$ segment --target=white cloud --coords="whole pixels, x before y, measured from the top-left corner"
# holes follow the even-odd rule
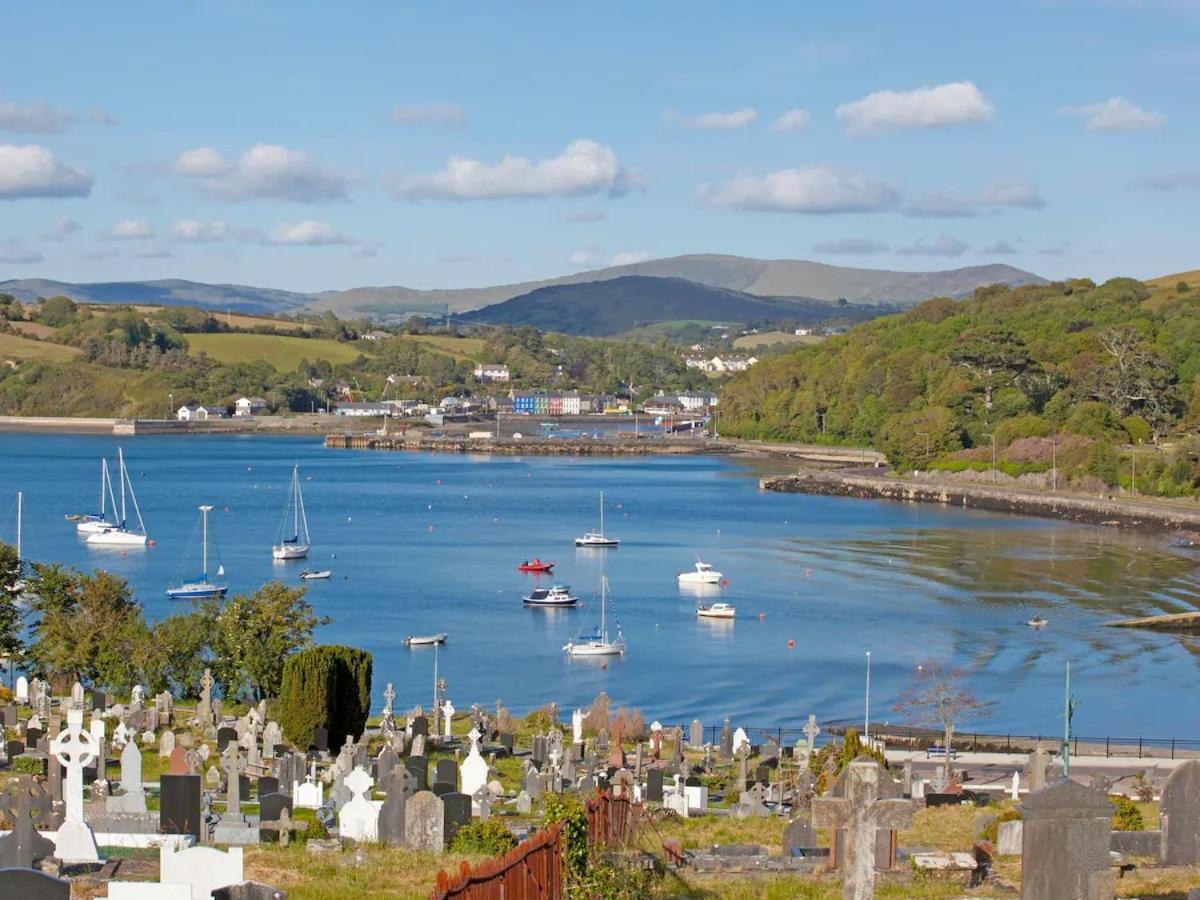
[[[76,120],[75,114],[69,110],[55,108],[42,101],[35,101],[24,105],[0,98],[0,130],[25,133],[60,133],[66,131]]]
[[[599,222],[605,220],[607,217],[606,213],[600,210],[589,210],[585,209],[568,212],[564,217],[568,222],[585,224]]]
[[[783,133],[800,131],[806,129],[811,121],[811,113],[805,109],[797,108],[782,113],[770,126],[770,131]]]
[[[936,192],[924,195],[907,204],[904,210],[906,216],[921,218],[957,218],[972,217],[1006,207],[1017,207],[1029,209],[1042,209],[1048,204],[1032,183],[1025,181],[997,182],[990,185],[977,195]]]
[[[44,240],[57,241],[63,240],[72,234],[81,230],[81,227],[77,221],[69,217],[60,217],[48,228],[38,236]]]
[[[672,110],[664,114],[664,118],[670,123],[698,130],[733,130],[742,128],[757,122],[758,114],[753,107],[744,107],[737,110],[728,112],[712,112],[691,116],[686,116],[676,111]]]
[[[195,219],[185,219],[177,222],[172,226],[171,235],[173,239],[186,242],[214,242],[226,240],[232,235],[230,227],[224,221],[203,221]]]
[[[814,252],[829,254],[868,255],[888,252],[890,248],[888,244],[879,240],[863,238],[843,238],[819,242],[813,246]]]
[[[1030,209],[1041,209],[1046,207],[1047,203],[1033,184],[1027,181],[1017,181],[1013,182],[996,182],[985,188],[981,198],[982,203],[989,206],[997,206],[1018,207]]]
[[[1166,122],[1166,117],[1160,113],[1146,110],[1134,104],[1125,98],[1117,96],[1101,102],[1077,106],[1064,106],[1059,110],[1060,114],[1084,119],[1087,130],[1102,132],[1127,132],[1156,129]]]
[[[801,169],[786,169],[759,176],[743,176],[721,185],[701,185],[699,197],[708,203],[750,210],[818,214],[879,211],[895,208],[900,195],[893,187],[882,181],[829,166],[817,165]]]
[[[107,230],[104,236],[110,240],[144,240],[153,237],[155,233],[153,228],[146,220],[132,219],[126,219],[117,223]]]
[[[40,197],[88,196],[94,181],[85,171],[64,164],[49,150],[39,145],[24,145],[0,144],[0,200]]]
[[[238,160],[226,160],[212,147],[201,147],[185,151],[178,156],[174,164],[174,171],[182,176],[199,179],[206,193],[216,198],[228,200],[271,199],[305,203],[329,202],[348,199],[350,179],[313,160],[304,152],[277,145],[259,144],[249,149]]]
[[[1014,255],[1020,251],[1014,242],[1005,240],[1001,240],[981,249],[978,253],[986,255]]]
[[[393,110],[393,120],[399,124],[406,125],[421,125],[454,126],[462,124],[466,118],[465,114],[461,107],[455,104],[441,104],[398,106]]]
[[[0,243],[0,264],[7,264],[18,265],[38,263],[44,260],[44,255],[39,251],[16,239],[2,239]]]
[[[905,91],[885,90],[871,94],[856,101],[838,106],[835,113],[848,134],[859,136],[870,135],[890,130],[941,127],[991,121],[994,110],[990,102],[973,82],[963,81]]]
[[[290,223],[283,223],[272,229],[266,239],[267,243],[281,245],[298,245],[313,246],[344,245],[352,242],[329,224],[314,220],[304,220]]]
[[[589,250],[578,250],[570,254],[568,258],[569,262],[575,266],[586,266],[593,265],[596,261],[596,256],[594,252]]]
[[[168,258],[171,256],[171,252],[168,248],[156,245],[135,248],[133,255],[138,258],[147,259],[157,259]]]
[[[619,266],[632,265],[646,261],[652,258],[652,254],[648,251],[642,250],[637,250],[633,251],[625,251],[616,253],[610,261],[610,266]]]
[[[918,255],[955,257],[960,256],[969,249],[968,245],[953,236],[942,234],[933,243],[928,243],[923,240],[918,240],[910,245],[901,248],[896,252],[906,255]]]
[[[540,160],[532,160],[526,157],[508,156],[493,164],[463,157],[452,157],[441,172],[413,178],[393,178],[389,183],[395,197],[406,200],[445,199],[462,201],[471,200],[590,195],[605,192],[618,195],[628,189],[629,182],[612,149],[593,140],[581,139],[571,142],[560,155]]]

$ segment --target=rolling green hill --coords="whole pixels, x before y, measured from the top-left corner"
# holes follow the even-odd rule
[[[188,348],[191,353],[204,353],[218,362],[231,363],[264,360],[278,371],[293,371],[304,358],[312,361],[323,359],[335,365],[352,362],[362,353],[355,345],[324,339],[314,339],[288,336],[245,333],[188,334]]]

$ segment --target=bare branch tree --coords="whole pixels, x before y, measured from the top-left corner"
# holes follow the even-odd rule
[[[916,726],[942,727],[945,753],[943,770],[948,783],[950,779],[951,761],[950,749],[956,727],[963,722],[983,715],[992,705],[975,697],[965,685],[966,673],[959,669],[946,669],[937,663],[931,662],[919,666],[914,686],[903,693],[892,710],[907,715]]]

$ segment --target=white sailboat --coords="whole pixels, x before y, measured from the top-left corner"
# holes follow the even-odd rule
[[[619,624],[617,624],[615,640],[610,640],[607,625],[608,582],[606,576],[601,575],[601,617],[598,631],[591,635],[582,635],[574,641],[568,642],[562,649],[571,657],[588,657],[622,655],[627,648]]]
[[[24,567],[22,552],[22,527],[23,505],[23,492],[19,491],[16,494],[16,519],[15,546],[17,561],[17,579],[12,586],[19,603],[28,599],[23,596],[27,585],[23,577]]]
[[[99,513],[87,514],[82,515],[77,522],[76,527],[77,533],[86,534],[92,534],[117,527],[116,523],[109,521],[108,516],[108,499],[112,492],[111,483],[107,460],[102,458],[101,461],[100,496]]]
[[[202,518],[202,572],[196,580],[186,581],[175,587],[168,588],[166,592],[171,599],[186,599],[193,600],[225,597],[228,589],[227,585],[210,582],[208,575],[208,514],[214,507],[202,504],[199,508]],[[218,577],[224,575],[223,565],[218,567]]]
[[[118,461],[120,493],[119,518],[116,524],[87,536],[88,545],[121,547],[136,546],[145,546],[147,542],[146,530],[124,461],[122,449],[118,448]],[[126,493],[135,513],[137,522],[137,528],[128,527],[126,500]],[[118,507],[115,498],[112,494],[112,484],[109,478],[109,497],[115,513]]]
[[[600,492],[600,526],[598,531],[587,533],[581,537],[575,537],[575,546],[580,547],[603,548],[619,547],[619,539],[606,536],[604,532],[604,493]]]
[[[293,474],[277,539],[272,548],[272,555],[274,560],[306,559],[310,548],[310,539],[298,472],[298,464],[293,468]]]

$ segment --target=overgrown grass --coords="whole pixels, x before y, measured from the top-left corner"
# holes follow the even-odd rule
[[[77,348],[45,341],[34,340],[16,335],[0,333],[0,359],[13,359],[22,361],[33,359],[61,362],[73,359],[82,352]]]
[[[357,346],[326,339],[310,339],[304,337],[242,333],[187,334],[189,354],[203,353],[222,364],[264,360],[279,372],[292,372],[304,358],[312,361],[323,359],[335,365],[349,363],[356,359],[362,352]]]

